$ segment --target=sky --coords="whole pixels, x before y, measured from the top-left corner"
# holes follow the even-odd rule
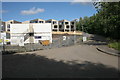
[[[87,16],[89,17],[96,13],[97,13],[96,10],[92,4],[93,3],[84,2],[76,3],[78,2],[73,3],[75,2],[3,2],[2,5],[2,11],[0,11],[2,14],[2,21],[14,20],[22,22],[24,21],[36,19],[38,18],[46,20],[51,19],[60,20],[65,19],[71,21],[75,19],[79,19],[81,17]]]

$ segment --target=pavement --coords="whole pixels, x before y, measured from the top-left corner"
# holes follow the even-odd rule
[[[119,56],[120,58],[120,51],[116,50],[112,48],[110,48],[106,45],[101,45],[103,46],[97,46],[97,48],[96,49],[104,53],[115,56]]]
[[[101,52],[105,53],[109,55],[118,56],[120,56],[120,51],[116,50],[112,48],[109,48],[107,45],[109,41],[104,37],[102,36],[97,35],[87,34],[88,37],[89,35],[89,40],[83,43],[87,45],[92,45],[96,46],[96,49]]]

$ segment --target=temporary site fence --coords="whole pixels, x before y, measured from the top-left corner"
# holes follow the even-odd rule
[[[54,48],[57,48],[71,46],[77,44],[81,44],[82,42],[82,36],[80,35],[63,35],[53,38],[52,43],[48,45],[43,45],[40,43],[34,43],[36,44],[32,43],[26,44],[23,46],[18,46],[20,45],[13,46],[5,44],[4,44],[0,46],[0,50],[4,51],[2,52],[7,52],[5,51],[10,52],[10,51],[13,52],[22,52],[29,51],[42,50]]]

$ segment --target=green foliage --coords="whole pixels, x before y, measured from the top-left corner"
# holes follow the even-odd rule
[[[120,13],[119,15],[120,9],[120,2],[103,2],[99,3],[96,3],[100,5],[96,6],[95,6],[98,12],[99,13],[94,14],[93,16],[89,17],[80,18],[80,20],[77,24],[77,30],[78,30],[94,34],[96,34],[108,37],[119,40],[120,38],[119,33],[120,35],[120,26],[119,28],[120,22]],[[83,27],[84,29],[81,28]]]
[[[113,48],[120,51],[120,42],[111,42],[113,43],[109,43],[108,46],[111,48]]]

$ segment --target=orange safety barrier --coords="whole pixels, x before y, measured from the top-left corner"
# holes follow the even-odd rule
[[[41,44],[46,46],[50,44],[50,41],[48,40],[41,40],[40,42]]]

